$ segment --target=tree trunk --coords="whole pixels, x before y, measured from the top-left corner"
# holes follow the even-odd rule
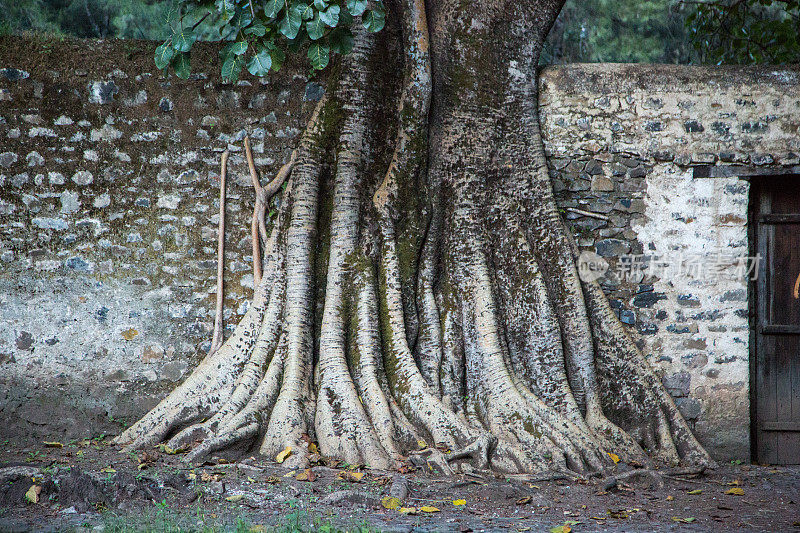
[[[256,446],[270,458],[291,446],[290,465],[308,464],[309,442],[317,442],[321,455],[378,468],[394,468],[416,453],[444,472],[477,468],[512,473],[597,473],[613,469],[618,459],[631,465],[683,464],[702,468],[714,464],[693,436],[665,389],[617,320],[598,284],[581,282],[576,269],[577,246],[555,204],[542,143],[537,108],[537,63],[542,44],[564,1],[557,0],[484,0],[475,2],[404,0],[390,7],[388,27],[379,34],[358,33],[354,50],[333,68],[329,87],[301,140],[271,233],[262,232],[262,276],[247,314],[227,342],[200,364],[190,377],[141,420],[117,438],[117,442],[136,448],[168,440],[172,447],[191,446],[190,460],[232,445]]]

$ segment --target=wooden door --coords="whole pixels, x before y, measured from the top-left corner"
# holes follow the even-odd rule
[[[754,225],[755,249],[760,256],[758,277],[755,283],[755,362],[751,384],[754,388],[755,458],[759,463],[780,464],[800,464],[800,175],[786,175],[767,178],[754,185]]]

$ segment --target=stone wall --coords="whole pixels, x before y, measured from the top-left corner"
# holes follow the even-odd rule
[[[254,196],[240,141],[249,133],[256,163],[266,180],[284,163],[323,89],[291,65],[264,81],[247,76],[234,85],[220,83],[215,49],[206,45],[193,52],[194,65],[208,65],[186,81],[164,76],[153,67],[153,43],[130,41],[43,41],[0,37],[0,313],[0,439],[118,432],[121,424],[135,420],[187,374],[209,347],[214,318],[220,155],[227,147],[231,152],[228,173],[225,296],[225,327],[232,328],[244,313],[253,291],[250,225]]]
[[[252,290],[249,221],[254,198],[239,142],[249,132],[262,174],[268,177],[287,158],[322,87],[290,65],[266,81],[247,77],[233,86],[219,82],[214,48],[202,47],[192,54],[194,63],[209,67],[186,82],[162,76],[152,65],[153,44],[140,42],[46,41],[2,37],[0,47],[0,305],[0,438],[70,437],[115,432],[150,408],[198,362],[208,345],[213,319],[218,205],[218,168],[221,151],[231,149],[226,267],[226,323],[230,328],[244,312]],[[544,129],[558,197],[582,247],[606,258],[612,267],[601,280],[620,316],[657,367],[701,438],[717,456],[747,458],[748,323],[746,282],[737,279],[711,283],[678,276],[665,278],[646,271],[637,277],[613,275],[621,254],[746,253],[747,183],[736,179],[693,179],[691,166],[701,164],[797,165],[799,101],[797,70],[693,68],[688,67],[580,65],[545,69],[541,81]]]
[[[749,183],[739,178],[693,178],[693,167],[700,165],[742,165],[754,168],[795,166],[800,160],[800,69],[634,65],[577,65],[546,69],[541,79],[541,115],[556,193],[581,247],[603,257],[611,267],[600,280],[615,310],[661,375],[667,388],[701,440],[718,458],[749,459],[749,319],[747,278],[737,274],[737,260],[750,254],[747,234]]]

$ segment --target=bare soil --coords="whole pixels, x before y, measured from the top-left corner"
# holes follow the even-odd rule
[[[7,442],[0,445],[0,531],[103,531],[202,530],[260,531],[337,530],[362,531],[548,531],[561,525],[576,531],[800,531],[800,467],[774,467],[730,464],[698,477],[673,476],[660,480],[638,475],[615,484],[609,478],[544,480],[478,475],[444,477],[431,474],[419,468],[401,473],[369,470],[350,465],[320,462],[311,468],[313,481],[305,481],[309,474],[289,469],[259,456],[237,461],[218,456],[202,465],[187,465],[178,454],[162,448],[126,455],[101,437],[90,440],[22,448]],[[410,515],[385,507],[397,503],[383,499],[390,494],[403,496],[401,506],[415,509]],[[42,487],[36,504],[25,499],[32,487]],[[163,519],[158,523],[145,520],[155,516]]]

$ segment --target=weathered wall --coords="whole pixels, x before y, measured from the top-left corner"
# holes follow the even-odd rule
[[[543,128],[559,200],[582,248],[603,256],[612,267],[600,281],[623,322],[629,326],[701,440],[717,457],[749,459],[749,337],[747,280],[735,277],[735,260],[749,255],[747,231],[749,183],[738,178],[693,178],[693,165],[790,166],[800,164],[800,69],[623,65],[577,65],[547,69],[541,79]],[[641,255],[643,269],[622,266],[624,255]],[[582,216],[568,208],[592,212],[607,218]],[[722,267],[722,277],[710,271]]]
[[[321,88],[290,67],[262,82],[248,77],[234,86],[219,83],[213,49],[205,47],[193,54],[194,62],[214,65],[187,82],[161,76],[152,66],[152,44],[137,42],[42,42],[0,38],[0,70],[0,97],[0,439],[114,432],[143,413],[190,370],[207,347],[213,320],[219,155],[227,147],[232,150],[227,232],[226,319],[230,326],[244,313],[251,290],[249,221],[254,198],[239,143],[246,131],[252,135],[258,166],[267,177],[286,159]],[[541,82],[544,128],[561,206],[600,213],[608,221],[567,211],[582,246],[608,258],[613,267],[620,253],[714,252],[720,249],[746,255],[747,184],[736,179],[692,179],[691,165],[735,162],[769,165],[797,163],[799,102],[796,71],[638,66],[580,66],[546,69]],[[698,283],[682,277],[664,278],[647,274],[629,281],[607,274],[602,281],[623,321],[629,324],[702,439],[719,457],[747,457],[748,324],[745,282]]]
[[[209,74],[199,72],[187,81],[162,77],[152,63],[154,44],[141,42],[45,41],[1,38],[0,47],[0,127],[0,438],[118,432],[121,423],[133,421],[185,376],[208,348],[214,316],[220,155],[225,148],[231,149],[227,206],[225,319],[229,328],[243,315],[252,292],[250,220],[254,198],[241,141],[247,132],[251,137],[256,163],[266,179],[285,162],[322,88],[290,66],[263,81],[246,76],[235,85],[220,83],[215,50],[205,45],[192,53],[196,65],[208,64]]]

